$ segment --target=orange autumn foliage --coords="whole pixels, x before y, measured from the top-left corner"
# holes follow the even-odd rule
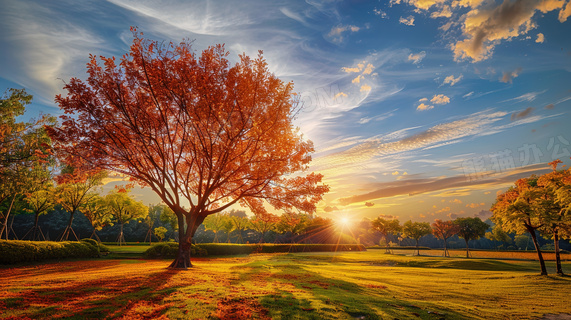
[[[235,204],[247,205],[255,214],[265,214],[264,200],[278,210],[293,208],[313,213],[316,204],[329,189],[321,183],[322,175],[313,173],[300,176],[297,172],[306,170],[311,159],[312,143],[304,140],[292,123],[299,106],[292,83],[285,83],[270,72],[261,52],[255,60],[240,54],[239,62],[232,66],[227,58],[228,54],[223,45],[208,47],[199,57],[192,49],[190,43],[168,44],[144,39],[133,28],[134,40],[129,52],[120,59],[92,56],[87,66],[89,77],[84,81],[74,78],[64,87],[68,92],[67,96],[57,96],[56,101],[65,113],[61,118],[62,127],[48,129],[58,148],[69,154],[81,158],[85,167],[94,167],[124,174],[141,185],[149,187],[175,212],[179,221],[180,243],[179,257],[171,266],[185,268],[190,266],[190,244],[193,234],[206,216],[222,211]]]

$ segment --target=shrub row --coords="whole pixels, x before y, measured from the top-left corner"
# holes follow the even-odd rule
[[[323,252],[346,251],[366,251],[364,245],[344,244],[337,245],[333,244],[199,244],[192,247],[192,256],[201,256],[208,255],[212,256],[229,255],[234,255],[258,253],[303,252]],[[161,243],[150,248],[143,254],[147,258],[175,258],[179,247],[177,243]]]
[[[417,248],[414,246],[391,246],[390,249],[393,250],[417,250]],[[376,245],[374,246],[370,246],[366,248],[368,249],[386,249],[386,246],[382,246]],[[433,249],[429,247],[419,246],[418,249],[422,250],[433,250]],[[447,249],[451,250],[450,248]],[[438,249],[441,250],[443,249]]]
[[[98,245],[97,241],[90,239],[84,239],[79,242],[30,241],[8,240],[0,240],[0,264],[11,264],[27,262],[34,262],[53,259],[84,258],[90,258],[99,257],[101,252],[109,251],[107,247]]]
[[[165,243],[161,243],[154,245],[143,253],[143,257],[151,259],[170,258],[174,258],[177,256],[179,245],[178,247],[178,243],[170,242]],[[207,251],[204,249],[195,245],[192,245],[191,250],[191,256],[203,256],[207,255]]]

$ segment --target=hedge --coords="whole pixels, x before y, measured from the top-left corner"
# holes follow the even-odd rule
[[[29,262],[35,262],[52,259],[87,258],[94,258],[100,256],[100,248],[95,242],[95,246],[91,241],[84,240],[77,242],[70,242],[32,241],[10,240],[0,240],[0,264],[11,264]]]
[[[159,243],[154,245],[143,253],[143,257],[153,259],[168,258],[175,258],[177,255],[179,246],[178,243],[170,242],[165,243]],[[207,255],[207,251],[204,249],[195,245],[192,245],[191,250],[191,256],[203,256]]]
[[[197,244],[192,247],[192,256],[197,256],[208,255],[212,256],[229,255],[234,255],[260,253],[307,252],[323,252],[346,251],[366,251],[365,247],[362,245],[342,244],[338,245],[334,244]],[[175,258],[178,251],[178,243],[160,243],[148,249],[143,255],[148,258]]]

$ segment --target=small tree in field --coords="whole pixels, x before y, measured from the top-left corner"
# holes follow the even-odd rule
[[[162,226],[158,226],[160,227],[154,228],[154,234],[161,243],[162,241],[165,237],[167,230],[165,227]]]
[[[372,230],[379,232],[385,240],[386,246],[386,253],[391,253],[390,248],[390,243],[388,237],[389,234],[395,234],[401,231],[402,228],[398,219],[389,220],[391,219],[385,219],[381,217],[378,217],[371,222]]]
[[[97,231],[99,231],[104,227],[111,224],[112,215],[106,203],[104,198],[97,193],[93,192],[87,196],[87,202],[82,206],[81,210],[84,215],[89,221],[93,227],[93,231],[90,238],[95,238],[99,243],[101,240],[97,234]]]
[[[293,93],[293,84],[283,82],[270,72],[261,52],[254,60],[242,54],[235,66],[230,66],[224,46],[218,45],[204,50],[200,56],[185,42],[178,45],[146,40],[134,29],[134,40],[129,52],[120,59],[100,57],[103,64],[93,55],[87,67],[89,76],[85,82],[75,78],[65,85],[67,96],[57,96],[56,100],[65,115],[61,116],[62,127],[49,127],[50,135],[59,149],[81,158],[86,166],[110,170],[131,177],[135,182],[151,188],[174,212],[178,219],[180,244],[177,258],[171,263],[172,268],[191,268],[190,256],[192,239],[198,227],[207,216],[223,211],[235,204],[246,206],[256,214],[266,214],[264,201],[278,210],[293,208],[312,213],[328,187],[321,184],[322,175],[310,173],[304,176],[296,172],[305,171],[311,159],[312,143],[304,140],[292,122],[299,109],[299,97]]]
[[[403,236],[409,238],[416,240],[416,245],[417,255],[420,255],[419,250],[419,239],[427,235],[431,234],[431,228],[429,223],[425,222],[413,222],[410,220],[405,222],[403,226]]]
[[[464,239],[466,244],[466,258],[469,258],[469,246],[468,244],[470,240],[476,240],[484,236],[486,231],[490,226],[477,217],[467,217],[465,218],[457,218],[454,222],[459,228],[458,234],[460,238]]]
[[[117,240],[118,244],[121,245],[125,243],[125,240],[123,230],[124,224],[132,220],[144,218],[148,215],[148,207],[139,201],[135,201],[129,194],[129,191],[121,190],[117,191],[113,191],[104,197],[105,203],[112,216],[112,220],[115,224],[119,224],[120,228]]]
[[[495,226],[492,230],[491,232],[487,232],[485,233],[485,237],[493,242],[496,248],[497,251],[498,247],[495,243],[497,240],[497,242],[509,244],[512,240],[510,237],[501,227]]]
[[[213,243],[219,243],[218,232],[219,232],[225,229],[226,225],[230,224],[230,222],[226,214],[222,213],[217,213],[207,217],[203,222],[203,224],[205,228],[205,230],[209,230],[214,232],[215,237],[214,235]]]
[[[435,237],[444,241],[444,252],[443,254],[445,257],[450,256],[447,247],[447,239],[459,233],[459,226],[452,221],[444,221],[436,219],[432,225],[432,233]]]
[[[272,231],[270,230],[275,230],[280,219],[277,215],[269,213],[264,213],[266,214],[261,214],[257,216],[251,217],[250,222],[251,227],[260,234],[260,238],[259,243],[262,243],[267,232]]]

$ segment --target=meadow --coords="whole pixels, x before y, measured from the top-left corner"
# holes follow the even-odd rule
[[[171,260],[115,259],[100,259],[29,265],[2,269],[2,280],[0,284],[0,319],[86,318],[171,319],[410,319],[529,319],[540,318],[547,314],[571,314],[571,306],[566,298],[571,295],[571,276],[539,276],[537,261],[485,259],[480,258],[466,259],[399,254],[387,255],[382,249],[363,252],[273,254],[193,259],[195,267],[186,271],[166,269]],[[564,270],[571,270],[571,262],[564,261]],[[549,271],[554,272],[553,262],[548,262]]]

